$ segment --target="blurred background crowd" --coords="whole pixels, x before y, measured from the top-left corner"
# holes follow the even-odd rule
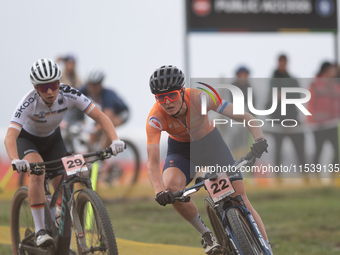
[[[272,68],[272,75],[268,78],[252,78],[252,71],[247,63],[237,66],[234,70],[234,77],[230,78],[222,77],[215,79],[220,83],[226,83],[235,85],[243,91],[245,110],[249,112],[248,103],[248,88],[254,88],[253,104],[256,109],[269,109],[272,104],[272,89],[277,87],[279,96],[276,110],[269,116],[257,116],[258,119],[275,119],[280,121],[270,126],[264,125],[263,130],[270,143],[269,154],[264,154],[263,163],[279,166],[294,163],[298,167],[307,164],[339,164],[338,124],[340,117],[340,67],[333,61],[321,61],[313,78],[296,78],[289,68],[290,57],[286,54],[281,52],[274,56],[276,63]],[[105,80],[107,74],[104,67],[97,65],[89,66],[82,76],[77,69],[82,57],[71,53],[56,55],[55,60],[61,67],[63,71],[61,82],[77,89],[89,97],[103,110],[108,108],[103,101],[102,95],[113,92],[113,97],[108,97],[112,102],[111,111],[105,111],[116,127],[127,122],[130,118],[129,110],[133,107],[125,100],[129,96],[120,90],[119,86],[108,84]],[[305,106],[313,115],[305,117],[295,105],[288,105],[286,116],[281,114],[281,107],[280,90],[285,87],[305,87],[311,92],[311,99]],[[247,128],[235,128],[217,125],[236,157],[244,155],[248,151],[252,141]],[[305,173],[298,175],[289,175],[280,172],[263,175],[246,174],[246,177],[275,177],[276,182],[282,182],[282,177],[297,177],[309,184],[311,177],[338,177],[334,174],[325,174]],[[89,118],[74,107],[67,115],[61,126],[65,130],[69,124],[84,125],[84,123],[91,125]],[[295,119],[298,124],[294,127],[284,127],[279,123],[286,119]],[[230,102],[234,102],[231,93],[224,93],[224,98]],[[290,93],[288,98],[300,98],[301,93]],[[88,143],[95,142],[98,137],[90,137]],[[68,147],[72,150],[83,150],[78,147]],[[145,155],[141,149],[142,155],[145,169]],[[165,146],[163,146],[163,157],[166,155]],[[6,162],[6,158],[2,157],[3,162]],[[187,87],[191,86],[188,80]],[[70,137],[64,141],[68,142]]]
[[[287,115],[281,115],[281,100],[279,96],[277,109],[269,116],[256,116],[260,119],[275,119],[281,121],[269,126],[264,124],[263,129],[267,138],[270,142],[270,153],[264,156],[264,163],[280,166],[293,163],[298,167],[304,168],[305,164],[325,165],[330,164],[339,164],[338,124],[340,116],[340,67],[333,61],[321,61],[313,78],[296,78],[289,67],[290,56],[282,52],[274,56],[276,63],[272,68],[272,76],[265,79],[252,78],[251,68],[246,64],[238,66],[234,69],[234,78],[228,78],[222,77],[218,79],[221,83],[227,83],[235,85],[240,88],[244,96],[245,110],[249,112],[247,88],[254,87],[253,104],[256,109],[269,109],[272,104],[272,89],[277,87],[279,95],[284,87],[296,88],[301,87],[307,88],[311,94],[311,99],[305,106],[313,115],[306,116],[294,105],[287,105]],[[112,101],[120,100],[126,113],[123,120],[116,120],[122,110],[120,105],[111,107],[119,112],[108,113],[115,126],[119,126],[129,120],[128,112],[131,107],[124,99],[129,96],[121,93],[120,89],[105,82],[105,67],[89,67],[85,75],[80,75],[77,70],[77,66],[82,58],[71,54],[56,56],[56,61],[63,69],[63,75],[61,81],[87,94],[100,108],[103,103],[99,96],[109,90],[115,94],[117,98]],[[234,128],[218,126],[236,156],[245,154],[252,142],[249,136],[247,128]],[[283,177],[302,177],[308,185],[310,182],[309,177],[337,177],[336,173],[319,175],[310,172],[297,175],[284,175],[283,173],[269,174],[260,177],[277,177],[278,182]],[[67,126],[67,122],[74,124],[84,123],[84,115],[75,109],[68,116],[63,124]],[[293,127],[284,127],[279,123],[286,119],[296,120],[297,125]],[[288,98],[301,98],[301,93],[290,93]],[[225,93],[225,98],[232,103],[233,99],[230,93]],[[93,75],[98,75],[97,80],[93,80]],[[267,93],[258,93],[259,89],[266,92]]]
[[[272,88],[278,88],[278,102],[276,110],[268,116],[257,116],[258,119],[273,119],[278,120],[274,125],[263,125],[263,129],[268,138],[271,142],[271,157],[265,156],[267,161],[276,166],[285,165],[289,165],[293,162],[297,167],[302,166],[303,169],[306,163],[309,171],[310,164],[324,166],[329,163],[335,166],[339,163],[339,151],[338,134],[340,114],[340,79],[340,68],[336,63],[329,61],[322,61],[314,78],[306,79],[301,79],[294,77],[289,69],[289,57],[285,54],[281,53],[276,58],[277,62],[273,69],[271,78],[265,79],[261,79],[251,78],[251,70],[245,65],[239,66],[235,72],[235,78],[231,79],[225,79],[226,82],[230,82],[240,88],[244,95],[245,110],[249,111],[248,106],[247,89],[255,85],[253,99],[253,104],[256,109],[270,109],[272,105]],[[281,103],[280,92],[283,87],[297,88],[302,87],[309,89],[312,98],[304,105],[312,115],[306,116],[294,105],[287,105],[287,112],[285,116],[281,112]],[[225,136],[230,138],[231,147],[236,151],[239,149],[244,154],[248,148],[252,141],[247,138],[247,129],[243,128],[229,128],[226,132],[232,133]],[[308,177],[321,177],[311,171],[298,177],[304,177],[306,183],[309,183]],[[268,87],[267,92],[261,95],[256,94],[256,86]],[[292,99],[301,97],[302,93],[289,93],[287,98]],[[324,175],[323,177],[336,177],[335,172]],[[277,173],[277,175],[271,175],[279,178],[284,176],[290,177],[281,173]],[[229,101],[233,100],[231,94],[227,94]],[[295,126],[293,127],[283,127],[282,121],[288,126]]]
[[[190,83],[190,78],[214,78],[219,82],[235,84],[244,91],[251,86],[254,92],[254,106],[258,109],[267,109],[271,105],[271,87],[298,87],[310,89],[312,97],[306,108],[315,113],[308,119],[296,107],[288,110],[288,116],[281,116],[279,107],[269,118],[283,119],[296,119],[300,124],[294,128],[283,128],[279,125],[272,128],[265,125],[263,129],[269,142],[269,153],[264,156],[263,163],[275,165],[293,163],[297,165],[316,163],[328,164],[339,161],[338,137],[337,133],[339,113],[338,102],[338,86],[339,69],[336,63],[339,58],[337,32],[331,31],[259,31],[255,33],[245,30],[235,32],[231,30],[224,33],[188,33],[186,25],[186,1],[179,0],[168,2],[154,0],[142,1],[104,1],[99,4],[87,0],[80,5],[74,2],[45,3],[35,0],[33,4],[22,2],[20,10],[12,3],[2,3],[2,10],[6,10],[0,17],[4,39],[0,51],[4,59],[0,63],[0,68],[4,74],[4,96],[0,103],[2,114],[0,122],[0,139],[4,138],[11,117],[20,99],[32,88],[28,78],[29,69],[33,62],[44,57],[56,60],[63,69],[62,81],[78,89],[110,89],[124,102],[128,110],[117,131],[122,138],[129,137],[137,146],[144,162],[146,158],[146,145],[145,124],[148,113],[155,101],[149,90],[148,81],[151,74],[155,69],[165,64],[172,64],[177,66],[187,74],[187,88]],[[250,148],[249,134],[243,129],[219,126],[227,142],[237,157]],[[105,78],[99,86],[87,84],[88,74],[92,67],[97,67],[103,71]],[[199,6],[201,11],[207,8],[207,3],[219,3],[219,9],[226,0],[220,1],[195,0],[189,2],[194,6]],[[8,163],[4,146],[0,144],[0,162],[6,165],[3,169],[7,170]],[[167,136],[163,134],[161,144],[161,157],[165,157]],[[327,2],[333,1],[304,1],[308,2],[319,2],[327,12]],[[207,17],[211,14],[213,9],[208,8]],[[230,95],[226,94],[225,98],[232,102]],[[59,18],[50,19],[52,14]],[[59,17],[60,12],[64,18]]]

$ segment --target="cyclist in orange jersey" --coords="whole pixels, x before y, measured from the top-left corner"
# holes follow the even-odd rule
[[[201,242],[207,254],[213,255],[221,253],[221,248],[212,232],[204,224],[193,201],[186,203],[175,202],[172,193],[182,189],[192,181],[195,171],[194,166],[231,166],[235,160],[230,150],[224,141],[218,129],[214,127],[212,122],[207,115],[201,115],[201,98],[202,90],[185,88],[185,74],[175,66],[167,65],[155,70],[150,78],[149,87],[157,100],[149,114],[146,126],[147,136],[148,170],[149,178],[155,192],[155,200],[162,206],[172,204],[176,211],[186,220],[197,229],[202,236]],[[251,212],[269,248],[270,246],[262,220],[249,201],[246,195],[242,176],[240,172],[235,173],[227,173],[229,178],[232,182],[236,192],[234,196],[241,194],[248,208]],[[212,99],[207,101],[207,111],[212,110],[220,113],[236,121],[245,120],[245,124],[254,117],[248,113],[241,115],[233,116],[233,105],[223,100],[219,101],[216,97],[216,106]],[[268,144],[263,135],[260,127],[251,127],[246,124],[255,141],[251,148],[254,155],[259,158],[267,150]],[[160,168],[160,160],[159,143],[162,130],[169,133],[167,157],[161,175]]]

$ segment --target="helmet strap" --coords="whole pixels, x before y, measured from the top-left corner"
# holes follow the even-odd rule
[[[43,99],[43,98],[37,90],[37,92],[38,94],[43,101],[46,105],[47,105],[51,104],[49,103]]]
[[[182,89],[183,93],[182,98],[182,103],[180,109],[174,114],[169,116],[174,117],[178,114],[179,114],[179,113],[181,110],[185,102],[184,97],[185,93]],[[186,113],[185,114],[187,113],[188,109],[186,109]]]

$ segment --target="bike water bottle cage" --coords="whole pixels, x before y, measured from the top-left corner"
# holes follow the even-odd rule
[[[164,104],[166,100],[166,97],[170,102],[174,102],[177,101],[180,97],[180,90],[176,90],[174,91],[173,91],[165,93],[155,95],[156,101],[157,101],[161,104]]]
[[[37,90],[41,93],[47,93],[47,92],[49,88],[53,91],[57,90],[59,87],[59,81],[55,81],[55,82],[45,84],[37,85],[36,86]]]

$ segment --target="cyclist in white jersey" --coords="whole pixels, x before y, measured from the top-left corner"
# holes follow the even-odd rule
[[[59,81],[62,75],[61,71],[58,65],[52,60],[44,58],[34,62],[31,68],[30,79],[35,88],[26,94],[18,105],[13,116],[5,138],[5,144],[8,155],[12,162],[20,172],[29,170],[29,163],[47,161],[62,158],[66,150],[60,132],[59,125],[69,108],[76,107],[85,113],[100,125],[112,142],[110,146],[114,155],[124,150],[124,142],[119,139],[112,123],[108,117],[101,111],[85,96],[77,90],[65,84],[60,84]],[[64,170],[60,163],[50,167],[52,170],[46,169],[44,175],[39,176],[35,175],[31,175],[29,179],[28,192],[28,197],[35,225],[36,241],[38,246],[49,246],[53,241],[52,237],[47,234],[44,223],[44,184],[45,174],[48,175],[51,180],[53,187],[56,188]]]

